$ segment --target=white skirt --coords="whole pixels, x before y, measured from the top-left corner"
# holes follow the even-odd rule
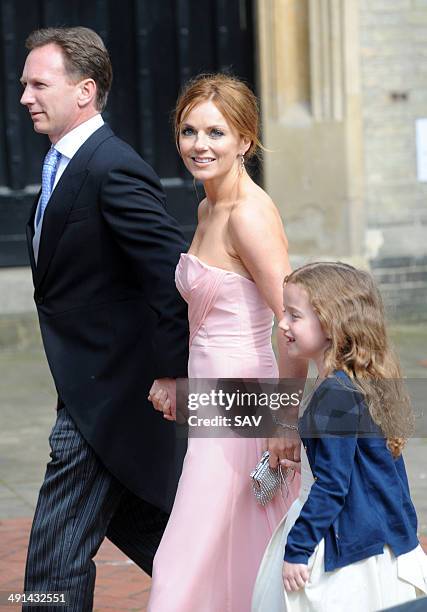
[[[284,589],[282,578],[283,560],[287,536],[299,515],[308,493],[310,486],[302,471],[303,480],[300,498],[295,501],[275,531],[265,552],[257,577],[252,600],[252,612],[343,612],[373,612],[405,602],[427,593],[427,558],[420,545],[412,551],[396,558],[388,546],[384,546],[384,554],[373,556],[331,572],[324,571],[324,539],[319,543],[309,561],[310,577],[304,588],[296,592],[287,593]]]

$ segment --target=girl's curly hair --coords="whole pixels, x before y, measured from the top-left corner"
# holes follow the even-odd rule
[[[414,427],[414,418],[409,398],[402,381],[399,362],[390,345],[386,329],[383,302],[379,291],[372,277],[369,273],[340,262],[314,262],[298,268],[285,279],[285,284],[292,283],[304,288],[324,330],[331,343],[325,353],[326,376],[339,369],[346,372],[363,395],[368,406],[372,418],[382,430],[388,442],[388,446],[394,457],[399,456]]]

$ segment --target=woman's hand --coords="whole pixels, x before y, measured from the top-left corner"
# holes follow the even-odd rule
[[[304,564],[300,564],[290,563],[285,561],[283,567],[282,574],[284,586],[287,592],[297,591],[304,587],[306,583],[309,579],[309,573],[308,566]]]
[[[294,462],[300,462],[300,453],[301,441],[297,432],[292,430],[284,430],[281,428],[277,437],[269,438],[267,446],[270,456],[269,463],[271,468],[275,469],[282,460],[289,459]]]
[[[173,421],[176,420],[176,380],[171,378],[162,378],[154,381],[149,393],[148,398],[153,404],[154,409],[163,413],[163,417],[167,420]]]

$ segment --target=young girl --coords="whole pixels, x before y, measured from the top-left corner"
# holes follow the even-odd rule
[[[280,324],[288,343],[289,355],[313,360],[318,370],[318,377],[306,409],[300,412],[299,429],[303,445],[301,457],[301,492],[273,536],[260,567],[252,603],[252,612],[367,612],[381,609],[410,600],[427,591],[427,559],[417,540],[417,519],[411,499],[401,451],[414,423],[408,399],[400,382],[400,367],[389,346],[385,326],[381,297],[370,275],[343,263],[312,263],[297,269],[284,280],[284,316]],[[283,466],[296,467],[291,461],[283,460]]]

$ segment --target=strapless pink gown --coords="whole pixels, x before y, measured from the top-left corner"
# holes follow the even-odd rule
[[[173,510],[155,559],[148,612],[249,612],[254,584],[263,554],[274,530],[298,494],[299,478],[295,478],[286,499],[279,495],[264,508],[257,503],[252,493],[249,474],[259,460],[264,448],[264,439],[227,438],[190,438]],[[272,313],[253,282],[238,274],[205,264],[194,255],[182,254],[176,272],[176,285],[189,306],[190,337],[189,378],[275,378],[278,374],[277,365],[271,345]]]

